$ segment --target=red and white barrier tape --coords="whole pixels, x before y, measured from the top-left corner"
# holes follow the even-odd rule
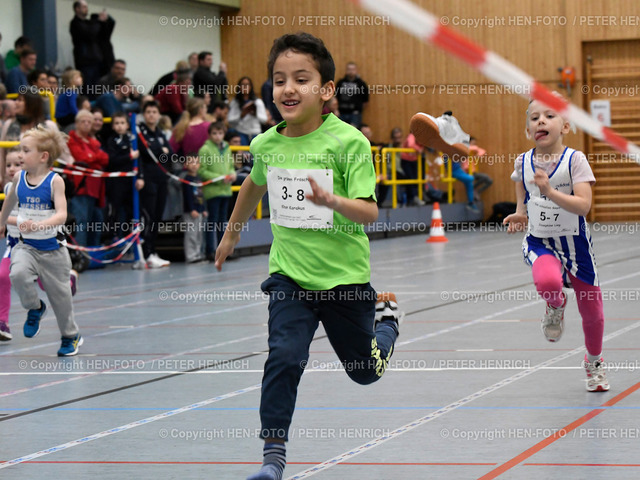
[[[67,243],[67,248],[80,251],[92,261],[96,263],[105,265],[115,263],[121,260],[127,252],[137,241],[141,233],[141,229],[138,225],[132,233],[109,246],[97,247],[84,247]],[[124,243],[126,243],[121,252],[115,257],[111,259],[99,259],[91,256],[88,252],[96,252],[109,250],[122,245]]]
[[[95,252],[106,251],[114,248],[119,246],[124,243],[125,243],[140,232],[143,230],[140,226],[136,226],[132,232],[126,236],[110,245],[98,247],[85,247],[74,244],[67,244],[67,248],[84,252]]]
[[[137,175],[137,171],[123,172],[104,172],[97,170],[90,169],[82,170],[71,169],[69,168],[52,167],[51,170],[57,173],[61,173],[80,176],[84,176],[102,178],[113,178],[132,177]]]
[[[467,63],[473,68],[495,82],[514,87],[514,91],[520,91],[525,98],[538,100],[556,111],[583,131],[597,139],[605,142],[617,150],[631,157],[640,164],[640,148],[591,117],[588,113],[564,99],[557,97],[528,74],[495,53],[485,49],[461,34],[441,24],[437,17],[406,0],[350,0],[365,9],[388,17],[393,24],[421,40],[432,44]]]
[[[58,162],[64,166],[51,168],[58,173],[68,173],[74,175],[83,175],[77,172],[86,172],[87,176],[106,177],[131,177],[137,175],[137,169],[134,167],[132,171],[126,172],[104,172],[99,170],[81,166],[74,163],[69,163],[61,159],[58,159]]]

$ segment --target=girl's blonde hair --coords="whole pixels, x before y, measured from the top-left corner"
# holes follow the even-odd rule
[[[32,137],[36,143],[36,147],[39,152],[47,152],[49,155],[47,166],[51,167],[56,160],[61,156],[66,147],[68,136],[60,131],[40,125],[25,132],[23,136],[23,140],[28,137]]]
[[[193,117],[197,116],[200,110],[206,104],[202,98],[194,97],[187,100],[186,108],[179,121],[176,125],[173,131],[173,135],[176,142],[181,142],[184,137],[190,121]]]
[[[82,75],[80,71],[75,69],[71,69],[64,71],[61,77],[62,87],[67,88],[71,88],[73,85],[73,78],[77,75]]]

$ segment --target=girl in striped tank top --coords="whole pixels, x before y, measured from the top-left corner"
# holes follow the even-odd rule
[[[563,276],[568,277],[575,292],[585,338],[586,352],[584,363],[587,375],[587,391],[609,391],[602,355],[604,324],[603,305],[592,242],[586,217],[591,207],[592,195],[591,185],[595,183],[595,178],[584,153],[563,146],[563,136],[569,132],[571,125],[552,109],[534,99],[527,108],[526,136],[534,141],[536,147],[517,158],[511,179],[516,182],[517,209],[515,213],[505,218],[504,223],[508,225],[508,234],[526,230],[523,246],[524,261],[531,267],[537,291],[547,304],[542,321],[542,331],[549,342],[557,342],[564,331],[564,312],[568,298],[563,291]]]

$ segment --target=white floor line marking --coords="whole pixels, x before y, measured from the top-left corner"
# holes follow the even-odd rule
[[[126,332],[162,325],[164,325],[190,319],[219,314],[226,313],[247,308],[251,308],[268,303],[265,301],[263,302],[256,302],[249,304],[223,309],[221,310],[204,312],[187,316],[135,326],[128,328],[114,330],[110,330],[93,335],[83,336],[85,340],[91,338],[106,336]],[[40,344],[29,347],[5,351],[0,353],[0,356],[5,356],[26,351],[36,350],[37,349],[54,345],[58,345],[58,342],[48,342],[50,343]]]
[[[544,368],[584,351],[584,346],[580,346],[570,351],[555,357],[498,382],[452,403],[414,421],[393,430],[389,434],[368,442],[351,450],[312,467],[302,472],[287,478],[287,480],[296,480],[307,478],[371,449],[387,441],[395,438],[424,424],[436,419],[473,401],[534,373]],[[640,321],[605,336],[604,341],[606,341],[640,327]]]
[[[11,460],[0,463],[0,470],[18,464],[31,461],[37,458],[64,450],[95,440],[128,430],[189,411],[196,409],[221,401],[256,390],[260,388],[260,384],[256,384],[242,389],[179,408],[113,428],[43,450]]]
[[[2,393],[0,393],[0,398],[28,392],[57,385],[90,377],[101,374],[121,372],[124,367],[117,369],[106,369],[95,372],[65,372],[71,374],[78,374],[79,376],[62,380],[55,381],[33,386]],[[152,359],[146,360],[140,360],[142,365],[183,355],[195,353],[203,350],[225,346],[266,336],[266,332],[265,333],[249,336],[227,341],[201,347],[194,349],[167,355]],[[17,372],[27,374],[46,374],[55,372]],[[83,357],[75,357],[70,361],[84,361]],[[37,360],[33,360],[38,363],[45,363]],[[25,359],[21,362],[27,362]],[[58,365],[56,362],[52,365]],[[164,373],[156,371],[155,373]],[[26,363],[27,367],[30,364]],[[61,364],[63,369],[64,364]],[[170,372],[173,373],[180,373],[178,372]]]
[[[202,370],[191,372],[187,372],[180,370],[120,370],[116,371],[108,370],[94,372],[78,371],[42,372],[0,372],[0,376],[34,376],[41,375],[46,376],[69,375],[81,375],[89,373],[89,375],[145,375],[168,374],[200,375],[223,374],[229,373],[233,374],[260,373],[264,373],[264,368],[258,369],[223,369],[219,370],[213,369]],[[505,366],[485,367],[481,366],[473,367],[434,367],[398,368],[388,367],[385,371],[404,372],[438,372],[461,371],[524,370],[529,367],[524,366]],[[305,369],[305,373],[337,373],[344,374],[344,369],[341,366],[334,368]],[[567,366],[565,367],[548,367],[542,368],[548,370],[564,370],[583,369],[579,366]],[[515,364],[524,362],[518,360],[514,361],[502,361],[506,363],[510,362]],[[443,362],[455,363],[455,360],[443,360]],[[483,360],[474,360],[482,366]],[[465,360],[466,363],[473,363],[473,360]]]

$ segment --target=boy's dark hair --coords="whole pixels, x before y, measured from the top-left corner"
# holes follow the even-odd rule
[[[33,70],[27,75],[27,80],[30,85],[34,85],[37,81],[40,76],[44,73],[44,74],[48,73],[43,69],[39,69],[37,68]]]
[[[127,123],[129,123],[129,119],[127,113],[126,113],[122,111],[118,111],[111,115],[112,120],[112,124],[116,118],[124,118]]]
[[[227,132],[224,138],[225,141],[230,142],[231,139],[235,137],[241,137],[240,133],[234,130],[231,130]]]
[[[208,128],[208,133],[210,136],[214,129],[215,130],[221,130],[226,133],[225,123],[221,121],[211,122]]]
[[[159,104],[157,101],[153,100],[151,102],[151,100],[143,104],[142,109],[142,113],[144,114],[148,108],[154,107],[154,108],[158,109],[158,112],[160,109]]]
[[[268,65],[269,78],[273,78],[273,71],[274,65],[278,57],[287,50],[291,50],[298,53],[307,54],[312,57],[321,76],[321,80],[323,85],[329,81],[334,80],[335,74],[335,65],[332,57],[322,40],[308,33],[302,32],[294,34],[286,34],[276,39],[269,54]]]
[[[230,106],[226,103],[222,101],[214,101],[212,107],[212,111],[214,111],[217,109],[228,109],[229,107]]]

